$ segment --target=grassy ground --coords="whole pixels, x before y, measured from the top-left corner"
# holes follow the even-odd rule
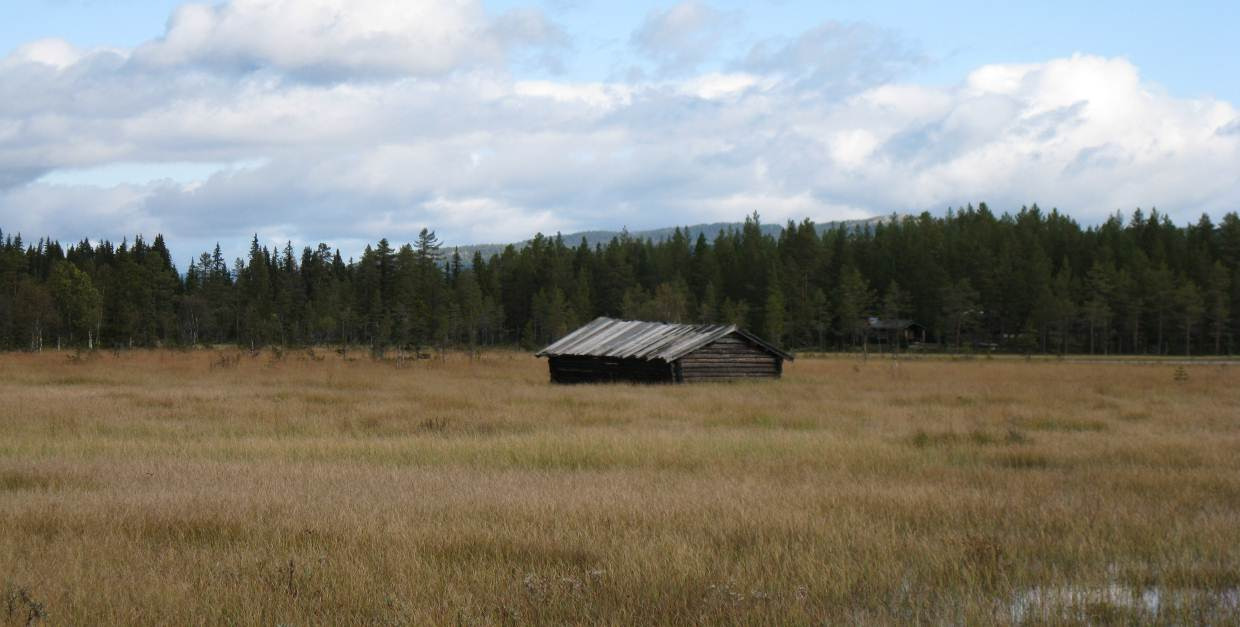
[[[303,352],[256,355],[202,351],[105,354],[79,359],[56,353],[0,355],[0,618],[19,625],[41,617],[56,623],[511,623],[1116,622],[1237,622],[1240,611],[1240,369],[1226,366],[1111,365],[977,360],[959,362],[803,359],[787,366],[783,381],[692,386],[550,386],[545,363],[515,352],[398,364]]]
[[[1093,363],[1106,362],[1123,363],[1187,365],[1240,365],[1240,355],[1199,355],[1167,354],[1163,355],[1145,354],[1070,354],[1062,355],[1046,353],[1025,354],[1002,352],[988,352],[984,350],[938,351],[924,351],[903,349],[896,357],[906,361],[938,360],[943,361],[965,361],[977,359],[1009,361],[1034,361],[1064,363]],[[867,353],[859,348],[851,352],[833,352],[799,351],[796,356],[823,359],[854,358],[859,359],[889,359],[893,356],[889,352],[872,349]]]

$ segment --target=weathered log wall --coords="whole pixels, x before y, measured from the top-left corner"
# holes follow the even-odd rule
[[[751,343],[736,335],[729,335],[714,342],[683,357],[677,361],[676,375],[677,381],[694,382],[751,378],[778,378],[782,372],[782,359]]]
[[[555,356],[549,358],[551,382],[556,383],[595,383],[618,382],[669,383],[673,381],[672,366],[665,361],[655,360],[621,359],[595,357]]]

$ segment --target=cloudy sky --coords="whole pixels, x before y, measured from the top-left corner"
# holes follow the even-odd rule
[[[350,253],[381,237],[407,242],[425,225],[453,244],[511,241],[542,232],[733,221],[757,209],[768,222],[807,217],[826,220],[946,208],[983,200],[1000,210],[1035,202],[1095,223],[1116,210],[1157,207],[1181,222],[1240,209],[1240,47],[1231,31],[1240,19],[1235,3],[1037,2],[1024,9],[996,9],[991,2],[719,1],[483,0],[231,0],[213,4],[166,0],[3,0],[0,14],[0,230],[70,240],[164,233],[181,265],[217,241],[235,255],[255,232],[264,242],[331,243]]]

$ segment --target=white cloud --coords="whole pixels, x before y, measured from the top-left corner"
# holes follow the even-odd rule
[[[398,2],[383,0],[235,0],[219,5],[189,4],[178,9],[169,22],[166,35],[135,50],[135,60],[158,68],[194,65],[244,72],[267,68],[305,78],[338,79],[366,76],[406,76],[439,75],[464,67],[499,64],[511,47],[563,43],[563,33],[539,13],[526,9],[491,20],[477,0],[409,0]]]
[[[162,230],[159,216],[143,212],[143,204],[153,191],[153,186],[117,185],[105,188],[79,185],[53,185],[35,183],[0,192],[0,222],[7,233],[24,232],[29,238],[48,236],[74,241],[85,237],[118,238],[144,232],[150,233]]]
[[[952,187],[976,198],[991,198],[995,203],[1042,202],[1097,217],[1111,210],[1156,205],[1187,216],[1196,211],[1233,209],[1240,198],[1240,142],[1217,137],[1215,130],[1235,115],[1235,106],[1208,99],[1176,99],[1141,81],[1137,69],[1126,60],[1079,56],[1034,65],[985,67],[975,71],[955,94],[950,112],[892,145],[893,164],[904,167],[917,197],[949,200]]]
[[[685,94],[708,100],[736,97],[751,89],[756,88],[768,89],[774,86],[775,82],[757,75],[737,72],[730,73],[712,73],[691,77],[680,81],[681,91]]]
[[[794,83],[801,89],[814,89],[832,97],[840,97],[873,86],[888,83],[927,62],[911,45],[894,32],[865,24],[828,21],[790,38],[773,38],[757,43],[737,65],[748,72],[779,76]]]
[[[719,49],[732,21],[731,16],[697,0],[685,0],[665,10],[656,10],[649,13],[640,27],[633,33],[630,43],[642,54],[655,61],[659,74],[664,76],[685,74],[694,70],[709,58]]]
[[[250,234],[350,246],[384,237],[407,242],[425,225],[452,243],[516,240],[541,231],[628,226],[640,228],[739,218],[756,209],[770,220],[807,217],[825,220],[947,207],[983,200],[1000,209],[1031,202],[1059,207],[1087,221],[1124,209],[1156,205],[1180,220],[1240,207],[1240,112],[1230,103],[1204,98],[1178,98],[1147,82],[1129,61],[1081,55],[1039,63],[980,67],[955,86],[921,86],[901,77],[920,60],[888,32],[830,23],[785,40],[763,42],[731,70],[623,83],[516,79],[511,72],[513,40],[558,39],[533,13],[488,16],[472,3],[359,4],[357,12],[335,13],[339,3],[236,0],[228,5],[184,8],[171,22],[167,36],[133,51],[79,50],[61,42],[31,44],[0,61],[0,93],[22,95],[0,100],[0,229],[75,238],[165,232],[181,260],[218,242],[241,248]],[[136,163],[122,184],[87,184],[65,171],[112,173]],[[159,177],[157,164],[172,164],[195,177]],[[471,50],[462,33],[484,34],[481,48]],[[276,23],[275,7],[288,11],[290,20]],[[444,15],[439,23],[414,18]]]
[[[35,63],[58,69],[63,69],[77,63],[84,56],[82,51],[65,40],[57,38],[46,38],[31,42],[16,49],[6,60],[6,65],[10,67],[24,63]]]

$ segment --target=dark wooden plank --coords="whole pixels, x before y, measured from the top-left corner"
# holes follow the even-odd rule
[[[708,362],[723,362],[728,361],[740,363],[774,363],[778,360],[764,356],[738,355],[704,355],[700,356],[685,357],[681,363]]]

